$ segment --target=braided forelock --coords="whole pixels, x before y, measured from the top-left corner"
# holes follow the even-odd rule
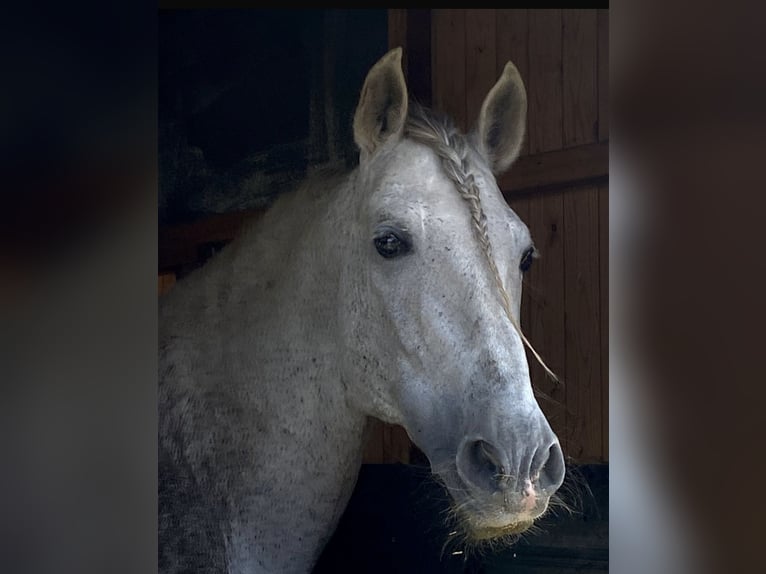
[[[552,379],[558,381],[557,377],[542,359],[523,333],[519,323],[512,313],[510,299],[494,259],[488,231],[487,219],[481,203],[480,193],[469,164],[469,153],[471,145],[464,136],[447,117],[439,117],[431,111],[415,103],[411,103],[405,129],[405,135],[411,139],[427,146],[436,153],[448,178],[454,183],[459,194],[469,205],[473,228],[487,261],[502,300],[503,307],[509,319],[525,345],[532,353],[538,362]]]

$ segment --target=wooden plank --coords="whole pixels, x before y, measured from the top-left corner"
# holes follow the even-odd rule
[[[561,189],[530,196],[527,224],[540,256],[525,275],[522,304],[523,310],[522,321],[526,323],[525,332],[529,340],[551,369],[563,380],[565,373],[564,270],[563,229],[563,198]],[[527,354],[533,386],[547,397],[538,396],[538,402],[561,441],[564,452],[568,454],[566,442],[566,411],[564,386],[550,380],[529,351]]]
[[[599,186],[598,198],[599,206],[599,268],[600,280],[599,284],[600,294],[600,338],[601,368],[602,431],[602,458],[605,462],[609,460],[609,330],[609,187],[606,183]]]
[[[563,100],[562,91],[562,18],[561,10],[555,9],[529,10],[529,50],[528,55],[530,64],[529,97],[528,95],[530,136],[529,147],[532,154],[554,150],[563,148],[562,121]]]
[[[379,420],[372,417],[368,417],[368,425],[366,431],[366,440],[363,452],[362,461],[365,464],[380,464],[384,462],[383,453],[383,435],[384,423]]]
[[[609,108],[608,104],[609,100],[609,13],[608,9],[598,9],[598,123],[599,141],[605,141],[609,139]]]
[[[593,9],[565,9],[562,13],[563,34],[562,47],[563,107],[563,143],[566,148],[598,141],[598,88],[597,84],[598,52],[598,30],[597,11]]]
[[[528,97],[530,88],[528,46],[528,9],[497,9],[496,14],[496,77],[500,77],[506,63],[511,60],[518,70],[525,84]],[[529,154],[529,126],[527,117],[526,137],[520,152],[520,158]]]
[[[470,127],[475,126],[484,100],[488,92],[494,85],[498,77],[496,73],[496,45],[495,34],[496,30],[495,9],[470,9],[465,11],[466,43],[466,80],[465,91],[467,119]]]
[[[406,431],[401,426],[385,424],[383,428],[383,460],[387,463],[397,463],[410,464],[410,449],[412,444]]]
[[[406,52],[408,52],[407,41],[407,33],[408,9],[388,9],[388,43],[389,49],[393,49],[397,47],[402,47],[404,51],[404,55],[402,63],[404,73],[406,77],[408,72]]]
[[[506,197],[519,192],[548,187],[564,186],[569,187],[575,184],[606,177],[609,169],[609,152],[608,141],[579,146],[567,149],[535,154],[519,158],[509,172],[498,178],[498,185]]]
[[[580,462],[596,462],[602,459],[602,389],[601,372],[599,234],[599,198],[597,186],[584,186],[564,193],[564,206],[565,300],[566,322],[565,326],[566,366],[565,373],[567,416],[567,444],[569,455]]]
[[[432,14],[432,95],[434,108],[449,115],[462,130],[466,130],[468,126],[465,102],[466,84],[465,80],[466,56],[465,9],[433,9]]]

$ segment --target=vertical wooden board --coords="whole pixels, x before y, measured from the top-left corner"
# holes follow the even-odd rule
[[[398,425],[392,425],[384,424],[383,447],[383,453],[384,461],[388,463],[400,463],[409,464],[410,460],[410,449],[412,444],[404,428]]]
[[[380,464],[384,462],[383,454],[384,452],[383,446],[384,438],[384,423],[374,418],[368,417],[368,427],[366,430],[366,441],[363,453],[362,461],[366,464]]]
[[[563,30],[562,51],[563,94],[563,147],[570,147],[598,141],[598,94],[597,79],[598,57],[598,32],[597,11],[593,9],[564,9],[562,15]]]
[[[564,265],[564,251],[562,237],[564,227],[562,191],[551,191],[532,195],[529,200],[527,224],[540,256],[525,275],[524,285],[522,321],[527,321],[525,331],[529,340],[551,369],[561,378],[565,378]],[[533,386],[549,398],[539,397],[538,401],[562,443],[562,447],[567,455],[565,387],[549,378],[529,351],[527,354]]]
[[[567,427],[569,455],[581,462],[600,461],[602,454],[602,402],[600,317],[599,222],[599,203],[598,188],[593,185],[567,190],[564,194],[564,225],[566,337],[566,363],[565,374],[568,417]]]
[[[404,73],[407,77],[408,70],[406,53],[408,49],[407,44],[407,33],[408,9],[388,9],[388,43],[389,49],[393,49],[397,47],[402,47],[405,53],[402,63]]]
[[[432,13],[432,91],[433,107],[449,115],[462,130],[466,130],[468,126],[465,102],[466,41],[465,30],[465,9],[434,9]]]
[[[500,77],[506,63],[511,60],[518,70],[525,84],[528,97],[530,92],[529,62],[528,55],[528,9],[497,9],[496,14],[496,77]],[[525,141],[520,152],[520,156],[529,155],[529,124],[527,115],[527,125]]]
[[[529,83],[528,106],[530,132],[529,145],[531,154],[562,149],[563,145],[562,126],[562,15],[559,9],[537,9],[529,11],[529,46],[528,50],[529,66]]]
[[[609,13],[608,9],[598,9],[598,24],[598,109],[599,141],[604,141],[609,139],[609,108],[608,104],[609,100]]]
[[[469,129],[475,125],[484,99],[497,80],[496,70],[495,9],[467,9],[465,13],[466,39],[466,110]]]
[[[600,285],[600,341],[601,363],[601,391],[602,413],[602,460],[609,461],[609,443],[608,439],[609,433],[609,358],[609,187],[606,183],[599,186],[599,263]]]

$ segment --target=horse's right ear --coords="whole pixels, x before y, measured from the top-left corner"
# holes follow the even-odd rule
[[[393,137],[397,138],[401,136],[407,115],[408,99],[406,84],[401,65],[402,48],[398,47],[390,51],[379,60],[369,71],[362,89],[360,99],[355,112],[353,124],[354,138],[363,155],[369,156],[385,142]]]

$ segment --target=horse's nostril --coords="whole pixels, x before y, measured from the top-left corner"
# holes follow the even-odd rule
[[[539,473],[539,484],[540,488],[550,494],[557,490],[563,482],[565,473],[565,465],[562,451],[558,443],[554,443],[548,450],[546,458]]]
[[[489,490],[493,490],[503,486],[507,482],[508,472],[504,459],[500,451],[490,443],[483,440],[478,440],[467,443],[458,457],[458,469],[463,479],[475,486]]]
[[[472,448],[472,457],[477,467],[481,469],[490,476],[496,476],[500,474],[505,474],[501,464],[493,452],[494,448],[485,441],[480,440],[473,443]]]

